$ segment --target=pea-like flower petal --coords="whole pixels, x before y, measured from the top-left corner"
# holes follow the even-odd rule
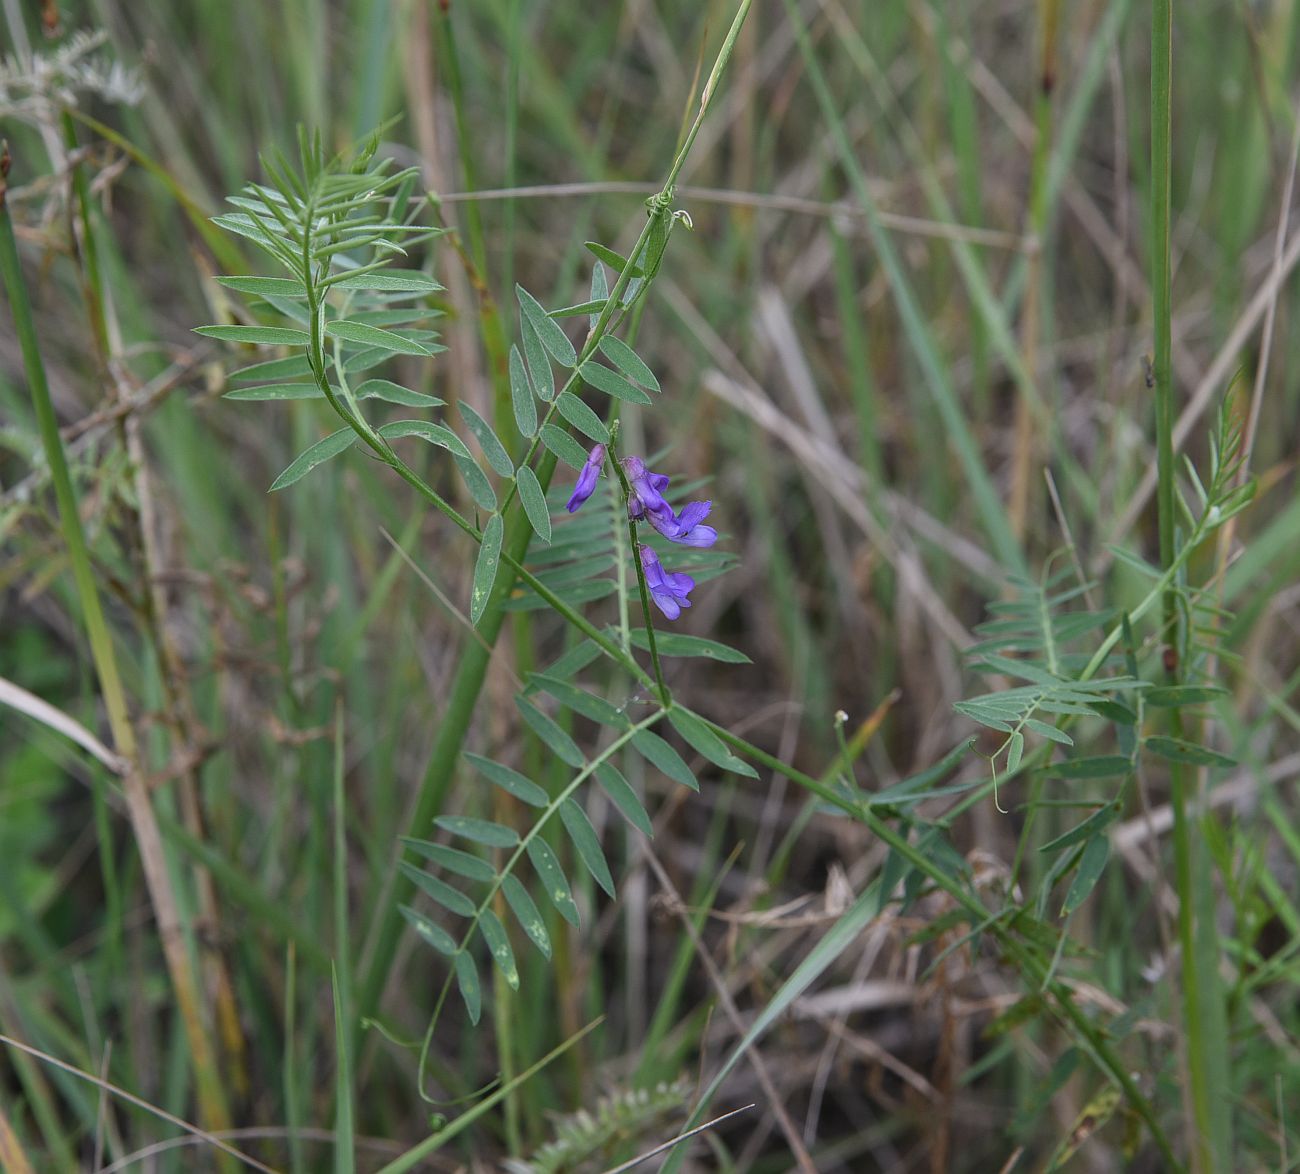
[[[575,513],[594,493],[605,458],[605,445],[597,444],[590,450],[587,460],[579,474],[574,490],[568,501],[566,508],[569,513]]]
[[[652,600],[668,619],[673,620],[680,616],[682,608],[691,606],[688,594],[697,585],[692,577],[684,573],[674,573],[666,571],[654,550],[648,546],[640,545],[639,554],[645,573],[647,586]]]

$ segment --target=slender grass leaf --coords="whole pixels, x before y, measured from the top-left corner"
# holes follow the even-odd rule
[[[471,622],[476,626],[484,614],[498,570],[504,531],[504,525],[500,514],[493,513],[483,530],[482,539],[474,571],[470,610]]]
[[[195,328],[194,332],[204,336],[227,342],[248,344],[298,346],[307,346],[310,342],[310,336],[307,332],[291,328],[229,325],[231,326],[207,326]]]
[[[522,435],[530,438],[536,434],[538,421],[536,405],[523,358],[517,346],[512,345],[510,349],[508,365],[513,410],[517,426]]]
[[[832,966],[841,962],[866,926],[879,915],[883,903],[879,881],[869,886],[807,952],[793,972],[766,1001],[743,1037],[731,1051],[707,1088],[697,1098],[691,1117],[682,1129],[690,1129],[705,1120],[710,1104],[735,1068],[754,1048],[757,1043],[774,1024],[782,1021],[789,1008]],[[670,1158],[664,1174],[676,1174],[680,1162]],[[679,1146],[677,1154],[684,1152]]]
[[[454,965],[458,986],[466,1006],[467,1012],[472,1025],[477,1025],[481,1016],[482,992],[476,966],[469,952],[463,950],[455,955]]]
[[[412,390],[388,380],[382,379],[369,379],[360,384],[354,391],[355,397],[359,400],[374,398],[400,405],[418,407],[424,406],[435,407],[443,405],[445,401],[437,397]]]
[[[421,344],[396,333],[361,322],[346,320],[337,320],[325,324],[326,333],[343,341],[403,354],[422,356],[429,356],[434,353]]]
[[[1090,894],[1103,873],[1110,851],[1110,838],[1104,831],[1091,837],[1085,845],[1078,864],[1078,869],[1067,893],[1062,910],[1064,916],[1070,915],[1081,906]]]
[[[559,725],[521,696],[516,696],[515,703],[525,721],[541,740],[546,745],[564,762],[576,768],[581,768],[585,761],[581,750],[573,740]]]
[[[1125,776],[1134,768],[1129,758],[1119,755],[1103,755],[1072,759],[1052,764],[1047,769],[1049,776],[1064,779],[1082,779]]]
[[[230,372],[227,379],[232,383],[244,384],[265,381],[281,381],[313,376],[309,357],[303,354],[257,363]]]
[[[576,470],[581,470],[586,463],[587,453],[573,437],[553,423],[548,423],[541,426],[540,437],[545,447],[561,460]]]
[[[675,705],[668,713],[668,720],[686,742],[704,757],[723,769],[749,778],[759,778],[758,772],[747,763],[735,755],[717,735],[694,714]]]
[[[447,932],[424,915],[405,905],[400,905],[400,912],[424,940],[440,953],[449,956],[455,955],[457,950],[456,942]]]
[[[508,903],[525,934],[549,961],[552,954],[551,944],[540,912],[522,883],[515,876],[507,874],[502,879],[502,890]]]
[[[222,398],[239,401],[294,401],[321,398],[325,395],[315,383],[290,383],[288,384],[274,384],[232,389],[224,394]]]
[[[477,506],[486,512],[491,513],[497,509],[498,501],[496,494],[487,476],[470,456],[453,456],[458,470]]]
[[[336,431],[310,447],[296,458],[277,478],[270,487],[270,491],[276,491],[294,483],[323,463],[345,451],[357,440],[357,434],[349,427]]]
[[[378,430],[379,434],[389,440],[416,437],[446,449],[457,456],[472,459],[468,449],[456,434],[446,427],[426,420],[400,420],[384,424]]]
[[[520,285],[516,284],[516,293],[521,311],[535,330],[541,342],[552,357],[564,367],[571,368],[576,364],[577,357],[574,347],[558,324],[548,316],[539,302]]]
[[[694,791],[699,792],[699,785],[689,767],[672,746],[650,730],[641,730],[632,739],[631,743],[635,749],[653,765],[670,778]]]
[[[583,245],[595,257],[616,272],[621,274],[628,266],[628,261],[615,251],[597,242],[587,241]],[[643,277],[644,273],[640,268],[634,265],[631,270],[634,277]]]
[[[435,825],[454,835],[489,847],[502,848],[512,847],[518,843],[519,837],[514,830],[497,823],[472,817],[462,816],[442,816],[435,819]]]
[[[655,392],[660,392],[661,388],[653,371],[626,342],[612,335],[606,335],[600,340],[599,347],[603,354],[632,381]]]
[[[423,273],[413,271],[397,272],[389,270],[350,276],[331,282],[333,288],[348,290],[371,290],[389,292],[428,293],[442,291],[445,287],[433,278]]]
[[[628,381],[611,369],[593,361],[583,362],[579,370],[582,379],[591,386],[617,399],[632,403],[649,405],[653,402],[649,395]]]
[[[549,512],[544,492],[533,470],[528,465],[521,465],[515,474],[518,493],[526,516],[535,533],[544,543],[550,543],[552,535],[552,530]]]
[[[1031,718],[1027,718],[1024,723],[1026,729],[1059,744],[1072,746],[1074,744],[1071,736],[1053,725]]]
[[[1040,847],[1039,852],[1052,852],[1077,844],[1102,831],[1119,816],[1119,807],[1117,803],[1111,802],[1100,808],[1081,823],[1068,831]]]
[[[1199,704],[1214,701],[1228,695],[1228,689],[1216,686],[1201,686],[1183,685],[1151,688],[1143,693],[1143,698],[1147,705],[1168,708]]]
[[[578,910],[568,882],[556,856],[548,844],[538,836],[534,836],[527,844],[527,851],[548,898],[565,920],[575,927],[579,926]]]
[[[407,847],[447,870],[471,880],[489,883],[496,879],[496,873],[490,864],[480,858],[454,848],[404,836],[402,842]]]
[[[471,765],[494,784],[528,805],[541,808],[548,806],[549,798],[545,790],[515,770],[489,759],[465,751],[464,757]]]
[[[653,837],[653,826],[648,814],[630,784],[612,763],[607,761],[599,764],[594,771],[596,779],[610,800],[627,821],[648,837]]]
[[[1170,761],[1200,766],[1231,767],[1237,765],[1235,759],[1200,745],[1185,740],[1162,736],[1152,736],[1144,739],[1143,744],[1146,749]]]
[[[556,401],[556,406],[562,416],[592,440],[602,444],[609,444],[610,438],[608,430],[597,414],[584,402],[570,392],[561,392]]]
[[[500,439],[485,419],[466,402],[461,401],[456,405],[467,426],[478,442],[489,464],[497,474],[503,477],[511,477],[514,473],[514,464]]]
[[[217,277],[218,283],[241,293],[258,296],[272,296],[292,298],[305,298],[308,294],[302,283],[295,279],[248,276]]]
[[[479,918],[479,928],[487,944],[493,960],[512,990],[519,990],[519,976],[515,960],[504,925],[491,909],[483,909]]]
[[[463,917],[472,918],[476,911],[475,903],[456,889],[407,861],[403,860],[398,862],[400,871],[430,898],[450,911]]]
[[[700,637],[656,631],[655,636],[657,648],[661,656],[700,657],[731,664],[747,664],[752,662],[748,656],[726,644]],[[649,645],[645,628],[635,628],[630,633],[631,643],[638,648],[648,652]]]
[[[615,886],[600,846],[599,839],[584,810],[571,799],[563,801],[560,807],[561,819],[580,857],[590,873],[610,897],[615,897]]]
[[[554,375],[544,347],[529,319],[521,314],[521,339],[528,372],[533,387],[540,399],[547,402],[554,398]]]

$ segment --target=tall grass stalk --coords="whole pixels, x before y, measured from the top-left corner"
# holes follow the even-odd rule
[[[1175,761],[1170,764],[1171,803],[1173,814],[1174,882],[1178,897],[1178,932],[1188,1085],[1192,1117],[1188,1131],[1193,1168],[1205,1172],[1230,1169],[1232,1160],[1226,1025],[1218,973],[1218,945],[1207,857],[1195,847],[1189,805],[1194,777],[1191,767]],[[1173,16],[1171,0],[1153,0],[1151,45],[1151,250],[1157,462],[1157,506],[1161,565],[1168,571],[1176,561],[1178,544],[1173,433],[1174,399],[1172,380],[1171,221]],[[1186,667],[1181,661],[1191,642],[1180,639],[1179,593],[1173,581],[1164,589],[1162,625],[1167,683],[1180,684]],[[1172,736],[1182,739],[1185,733],[1181,711],[1169,710]]]
[[[73,574],[79,606],[116,751],[127,764],[121,784],[156,920],[167,967],[184,1028],[204,1123],[211,1131],[229,1129],[231,1119],[215,1050],[205,1024],[202,999],[185,943],[185,925],[166,865],[158,823],[150,798],[114,646],[104,614],[46,376],[6,199],[10,159],[7,144],[0,158],[0,272],[9,300],[34,408],[56,497],[64,546]]]

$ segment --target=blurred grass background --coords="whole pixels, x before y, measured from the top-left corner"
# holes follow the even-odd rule
[[[224,402],[226,355],[189,331],[240,313],[210,278],[256,265],[203,224],[304,123],[339,148],[389,117],[384,150],[421,170],[459,244],[437,247],[447,354],[400,369],[407,385],[491,412],[493,307],[519,280],[552,307],[586,298],[589,238],[629,247],[676,145],[696,78],[733,14],[724,3],[537,4],[521,0],[151,5],[91,2],[4,7],[9,190],[44,352],[162,823],[169,867],[222,1052],[239,1145],[278,1168],[325,1169],[335,1109],[330,955],[360,950],[462,642],[473,550],[363,457],[333,462],[285,495],[266,496],[274,476],[328,425],[323,407]],[[676,232],[636,341],[666,391],[660,412],[624,417],[631,452],[671,446],[673,468],[709,478],[715,518],[740,566],[705,585],[679,629],[730,641],[754,666],[675,661],[670,684],[700,711],[816,773],[836,749],[834,714],[882,719],[863,760],[873,789],[932,764],[971,730],[950,706],[970,689],[960,653],[989,601],[1066,546],[1119,606],[1145,590],[1107,544],[1155,557],[1147,227],[1149,44],[1145,7],[1118,0],[1070,4],[819,3],[757,4],[677,194],[695,229]],[[1242,768],[1213,791],[1232,991],[1241,1170],[1295,1165],[1296,1052],[1298,564],[1296,349],[1290,318],[1297,245],[1283,199],[1296,153],[1296,4],[1182,6],[1174,51],[1174,355],[1181,444],[1196,455],[1220,397],[1237,384],[1244,409],[1270,336],[1253,459],[1262,487],[1222,581],[1233,702],[1217,715]],[[602,810],[620,900],[582,893],[585,932],[562,938],[558,966],[533,965],[479,1034],[444,1015],[432,1064],[442,1096],[467,1097],[499,1071],[519,1071],[602,1012],[603,1027],[428,1164],[446,1170],[535,1152],[567,1114],[612,1093],[607,1165],[673,1133],[695,1085],[737,1038],[682,920],[690,921],[743,1014],[760,1007],[884,858],[863,828],[809,814],[784,779],[713,779],[696,798],[655,776],[638,779],[658,817],[653,851]],[[1051,1029],[987,1036],[982,1029],[1015,999],[994,957],[957,949],[938,967],[912,936],[948,912],[937,900],[875,923],[758,1051],[817,1170],[987,1170],[1046,1161],[1099,1091]],[[5,1033],[189,1119],[195,1093],[134,846],[110,770],[11,706],[0,714],[0,1023]],[[97,731],[97,701],[20,361],[7,318],[0,334],[0,675]],[[1070,924],[1100,1007],[1141,1020],[1131,1060],[1177,1102],[1168,949],[1158,934],[1166,846],[1135,804],[1102,887]],[[13,1048],[0,1061],[0,1121],[39,1170],[109,1167],[176,1130]],[[406,948],[355,1074],[359,1163],[370,1169],[425,1135],[434,1106],[420,1102],[410,1039],[423,1033],[440,960]],[[737,1070],[721,1108],[760,1103],[693,1150],[700,1169],[782,1170],[797,1160],[753,1068]],[[953,836],[993,891],[1014,859],[1026,792],[1011,787],[1006,817],[984,802],[963,815]],[[475,740],[498,748],[516,738],[510,671],[562,647],[547,627],[501,648]],[[346,871],[357,940],[332,940],[334,721],[345,714]],[[1121,1112],[1086,1132],[1078,1167],[1116,1169],[1128,1128]],[[176,1147],[146,1159],[170,1171],[211,1159]],[[1168,814],[1159,777],[1147,781],[1155,828]],[[112,59],[134,73],[136,88],[88,65]],[[79,30],[104,39],[75,59],[67,48]],[[31,62],[67,57],[58,86]],[[55,101],[28,101],[33,76]],[[627,1095],[666,1083],[647,1106]]]

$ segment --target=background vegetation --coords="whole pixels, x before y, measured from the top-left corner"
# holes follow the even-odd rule
[[[728,4],[342,3],[135,5],[93,1],[5,7],[0,110],[13,159],[6,200],[85,544],[69,534],[11,277],[0,339],[0,1166],[17,1170],[233,1167],[188,1121],[274,1169],[611,1168],[709,1118],[753,1104],[673,1153],[686,1169],[848,1170],[1295,1168],[1300,1077],[1297,939],[1300,498],[1295,491],[1300,331],[1292,332],[1297,5],[1181,5],[1172,30],[1172,91],[1161,85],[1161,4],[758,3],[751,12],[675,192],[694,229],[678,228],[630,335],[663,389],[657,411],[623,410],[624,451],[655,453],[713,503],[728,569],[704,580],[675,631],[725,641],[751,662],[665,656],[673,697],[769,754],[754,779],[725,771],[665,729],[700,779],[696,795],[639,757],[623,767],[655,824],[648,839],[598,787],[583,797],[618,888],[612,901],[556,836],[582,926],[548,910],[549,961],[518,936],[519,993],[496,971],[477,1027],[449,1000],[419,1058],[449,967],[412,932],[376,972],[374,926],[392,912],[390,881],[470,629],[474,544],[360,448],[269,496],[276,475],[337,423],[324,404],[231,401],[229,371],[265,356],[194,335],[195,325],[255,321],[216,274],[270,272],[255,250],[208,221],[305,125],[341,151],[386,120],[380,151],[436,195],[423,220],[452,230],[404,260],[437,276],[442,354],[392,363],[391,378],[497,421],[518,281],[552,309],[588,299],[592,239],[627,252],[672,161],[735,7]],[[502,633],[466,743],[557,793],[568,774],[516,714],[518,684],[576,645],[549,613],[516,612]],[[527,811],[464,769],[439,810],[526,827]],[[1109,631],[1114,670],[1155,688],[1108,694],[1104,713],[1070,693]],[[1018,655],[1051,668],[1056,709],[998,708]],[[1155,465],[1162,438],[1190,456],[1208,496],[1182,471],[1183,515]],[[471,493],[435,449],[420,471],[463,512]],[[616,707],[646,704],[634,680],[588,679]],[[551,502],[558,518],[572,478],[561,465]],[[121,685],[103,681],[109,642]]]

